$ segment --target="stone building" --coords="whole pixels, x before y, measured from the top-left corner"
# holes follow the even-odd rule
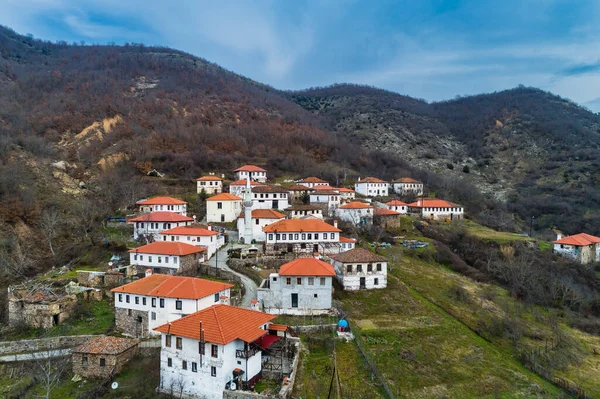
[[[586,264],[600,261],[600,237],[593,236],[585,233],[581,233],[570,236],[564,237],[559,234],[553,244],[553,252],[565,257],[570,258],[582,264]]]
[[[331,256],[331,261],[334,267],[337,278],[342,284],[345,290],[376,289],[385,288],[387,285],[387,259],[371,252],[363,248],[356,248],[340,254]]]
[[[51,287],[42,285],[31,287],[24,285],[18,285],[8,287],[8,306],[9,326],[25,325],[31,328],[42,328],[47,329],[59,324],[68,319],[76,306],[77,300],[76,295],[66,295],[63,290],[55,290]]]
[[[374,224],[386,228],[396,228],[400,226],[401,218],[401,213],[387,208],[375,208],[373,211],[373,220]]]
[[[107,336],[100,336],[92,339],[72,350],[72,357],[73,373],[86,378],[107,378],[120,372],[123,367],[128,361],[139,353],[139,341],[135,339],[130,339]]]

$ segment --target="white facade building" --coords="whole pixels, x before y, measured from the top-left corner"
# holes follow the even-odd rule
[[[355,190],[354,190],[347,188],[338,188],[334,189],[340,193],[342,203],[343,202],[349,202],[355,199],[356,194]]]
[[[564,237],[560,234],[557,236],[557,240],[553,241],[553,252],[576,261],[582,264],[600,262],[600,237],[593,236],[585,233],[580,233],[575,235]]]
[[[355,248],[356,242],[357,240],[353,238],[341,237],[340,238],[341,253]]]
[[[391,201],[390,201],[385,204],[387,208],[388,209],[397,212],[401,214],[406,214],[408,211],[408,204],[398,200],[393,200]]]
[[[281,266],[279,272],[270,274],[269,279],[263,281],[257,292],[257,298],[263,310],[276,314],[295,314],[299,315],[310,314],[322,314],[330,311],[332,303],[332,278],[335,274],[333,267],[324,261],[312,257],[298,259]]]
[[[242,200],[241,198],[229,193],[221,193],[209,198],[206,200],[207,214],[207,223],[226,223],[235,221],[242,211]]]
[[[285,219],[285,215],[274,210],[270,209],[256,209],[251,211],[251,222],[252,229],[251,233],[252,237],[250,241],[246,242],[248,245],[253,240],[257,242],[264,242],[266,238],[263,228],[278,221]],[[240,235],[244,234],[246,222],[244,213],[237,218],[237,229]]]
[[[243,198],[243,196],[246,190],[246,186],[247,182],[246,180],[238,180],[231,183],[230,182],[229,189],[229,193],[230,193],[241,198]],[[256,187],[265,185],[263,184],[265,183],[260,183],[252,180],[250,182],[251,187]]]
[[[374,289],[379,289],[387,287],[387,259],[362,248],[357,248],[335,255],[331,255],[331,261],[334,267],[337,278],[342,284],[345,290]]]
[[[252,209],[285,209],[289,207],[289,191],[285,188],[273,186],[256,186],[252,188]]]
[[[319,219],[323,220],[323,211],[322,206],[316,205],[294,205],[284,210],[286,214],[289,219],[299,219],[308,216],[312,216]]]
[[[218,232],[208,229],[190,226],[188,227],[178,227],[163,231],[160,234],[162,241],[175,242],[180,242],[206,248],[206,255],[207,259],[210,259],[220,247],[224,245],[225,241],[224,236]]]
[[[250,179],[258,182],[265,183],[267,179],[267,172],[266,170],[254,165],[246,165],[234,170],[235,180],[242,180],[246,181],[246,177],[250,177]]]
[[[355,185],[355,189],[356,193],[366,196],[373,197],[377,196],[382,197],[387,197],[388,195],[389,183],[379,179],[372,177],[368,177],[358,181]]]
[[[222,193],[223,189],[223,179],[214,175],[207,175],[209,176],[204,176],[197,179],[197,193],[201,194],[203,190],[206,194],[210,195]]]
[[[266,239],[264,245],[266,254],[282,253],[280,252],[312,254],[317,253],[325,254],[338,253],[341,251],[340,244],[340,234],[341,230],[319,219],[313,218],[307,218],[305,219],[287,219],[268,225],[263,229],[266,234]]]
[[[159,235],[162,231],[177,227],[186,226],[194,222],[193,218],[181,215],[180,214],[168,211],[161,211],[157,212],[153,212],[126,220],[128,224],[133,224],[134,228],[134,239],[136,240],[144,237],[149,241],[161,239]]]
[[[187,215],[187,202],[175,198],[169,197],[154,197],[149,199],[138,201],[136,204],[142,212],[160,212],[164,211],[173,212],[185,216]]]
[[[329,184],[327,181],[314,177],[311,176],[301,180],[297,182],[299,185],[305,186],[309,188],[313,188],[316,186],[329,186]]]
[[[408,212],[426,219],[439,220],[459,220],[464,218],[464,208],[460,205],[454,204],[444,200],[429,198],[420,198],[415,202],[408,205]]]
[[[392,181],[392,186],[393,190],[396,194],[403,195],[409,195],[422,196],[424,191],[423,188],[423,183],[414,179],[405,177],[406,178],[400,178]]]
[[[322,191],[316,190],[310,193],[310,205],[326,205],[328,210],[332,212],[340,206],[341,200],[341,196],[339,192],[333,191]]]
[[[144,271],[148,268],[152,269],[154,273],[161,273],[174,274],[186,272],[195,269],[198,265],[206,260],[205,252],[206,248],[178,242],[170,242],[156,241],[149,244],[130,250],[130,264],[136,266],[136,269]]]
[[[368,224],[372,223],[373,219],[373,208],[372,206],[362,202],[354,201],[341,206],[336,210],[336,216],[341,220],[350,223],[354,225],[364,224]]]

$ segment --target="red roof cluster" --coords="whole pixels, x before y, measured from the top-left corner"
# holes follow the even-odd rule
[[[424,198],[407,205],[413,208],[454,208],[461,207],[461,205],[456,204],[443,200],[431,198]]]
[[[163,274],[152,274],[152,275],[135,281],[113,289],[110,292],[134,294],[148,296],[184,299],[200,299],[220,292],[233,287],[231,284],[191,277],[174,276]]]
[[[158,196],[145,200],[143,200],[136,203],[139,205],[180,205],[187,204],[187,202],[171,197],[162,196]]]
[[[392,200],[388,202],[387,201],[386,205],[391,206],[407,206],[409,205],[399,200]]]
[[[378,255],[366,249],[362,248],[354,248],[354,249],[338,254],[332,255],[331,258],[335,260],[343,263],[356,262],[387,262],[386,258]]]
[[[308,177],[301,180],[300,182],[307,183],[328,183],[328,182],[319,178],[312,176],[310,177]]]
[[[319,276],[317,277],[335,276],[335,272],[331,264],[328,263],[315,258],[301,258],[282,265],[279,271],[279,276]]]
[[[393,180],[393,182],[398,183],[415,183],[420,184],[421,182],[411,178],[407,177],[402,177],[404,178],[400,178]]]
[[[376,216],[396,216],[401,215],[399,212],[387,209],[388,208],[375,208],[373,213],[375,217]]]
[[[128,251],[132,253],[153,254],[160,255],[183,256],[206,251],[206,248],[192,245],[186,243],[163,241],[157,241]]]
[[[580,233],[575,235],[564,237],[558,240],[552,242],[556,244],[561,244],[577,246],[586,246],[597,243],[600,243],[600,238],[595,236],[590,235],[585,233]]]
[[[152,212],[135,217],[127,220],[129,223],[134,222],[191,222],[195,220],[190,217],[184,216],[174,212],[166,211],[158,211],[156,212]]]

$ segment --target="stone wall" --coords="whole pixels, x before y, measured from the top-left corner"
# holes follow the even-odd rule
[[[31,328],[50,328],[55,325],[60,324],[70,316],[77,302],[76,296],[70,295],[53,302],[31,302],[19,299],[9,299],[8,311],[9,319],[9,325],[13,326],[21,324],[25,324]]]
[[[143,338],[148,337],[148,312],[144,311],[129,309],[115,307],[115,326],[116,330],[121,332],[125,335],[138,338]]]
[[[117,355],[107,354],[75,353],[72,355],[73,373],[89,378],[108,378],[109,376],[117,374],[129,360],[139,353],[139,346],[136,345]],[[105,362],[104,366],[100,365],[103,358]]]
[[[259,265],[263,266],[268,269],[278,269],[284,264],[296,258],[295,257],[283,258],[285,259],[274,257],[261,257],[259,258],[254,258],[240,259],[230,258],[228,261],[229,266],[233,268],[240,267],[246,267],[248,264],[257,266]]]
[[[0,355],[5,355],[23,353],[41,351],[49,349],[53,349],[70,348],[78,346],[86,342],[90,339],[99,336],[97,335],[81,335],[77,336],[62,336],[36,339],[13,341],[6,341],[0,342]]]
[[[226,399],[264,399],[273,398],[273,396],[272,395],[268,396],[256,393],[244,391],[235,391],[225,390],[223,393],[223,398]]]
[[[226,280],[233,284],[237,283],[240,288],[236,293],[234,289],[231,290],[231,298],[230,298],[232,306],[238,306],[241,302],[242,298],[245,293],[245,287],[240,277],[230,271],[220,268],[216,268],[204,263],[199,265],[197,269],[197,274],[194,276],[201,278],[204,276],[210,277],[214,277],[222,280]]]

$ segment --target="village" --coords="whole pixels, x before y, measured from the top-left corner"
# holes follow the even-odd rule
[[[114,256],[104,270],[76,270],[76,281],[58,288],[40,279],[9,287],[9,325],[47,330],[62,324],[70,318],[80,301],[110,301],[113,313],[115,334],[92,337],[73,348],[70,354],[74,378],[112,381],[132,358],[151,347],[160,352],[159,379],[153,382],[158,393],[183,398],[231,398],[292,397],[302,346],[301,331],[310,332],[310,327],[293,325],[299,316],[327,317],[340,342],[354,339],[353,328],[343,309],[335,303],[334,291],[355,293],[388,289],[388,270],[399,258],[386,256],[386,243],[365,240],[363,232],[370,229],[381,231],[399,229],[405,216],[426,222],[448,224],[464,220],[466,210],[461,205],[427,195],[424,184],[407,176],[389,182],[373,177],[358,178],[352,188],[331,186],[327,181],[314,177],[271,183],[265,169],[254,165],[245,165],[226,174],[211,173],[196,180],[196,195],[205,198],[206,214],[202,218],[189,214],[186,201],[170,196],[155,196],[137,201],[134,214],[109,220],[111,224],[130,230],[132,247],[127,249],[128,257]],[[553,243],[554,252],[583,264],[600,261],[600,238],[584,234],[558,238]],[[255,387],[266,380],[274,382],[269,396],[260,396]],[[406,248],[423,248],[428,242],[398,238]]]

